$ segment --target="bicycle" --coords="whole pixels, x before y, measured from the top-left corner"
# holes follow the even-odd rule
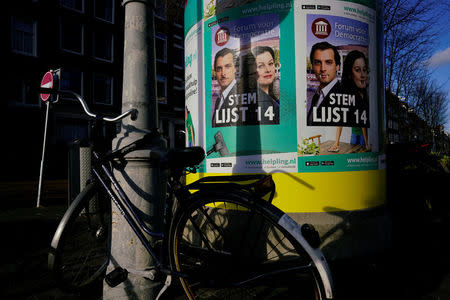
[[[90,112],[84,100],[76,93],[65,91],[51,91],[55,93],[71,95],[80,102],[86,114],[95,120],[95,135],[91,138],[93,161],[91,169],[92,176],[86,187],[73,202],[64,215],[54,235],[48,259],[49,268],[54,271],[62,284],[71,289],[79,289],[103,277],[109,285],[114,286],[125,280],[128,271],[119,267],[106,276],[106,268],[109,263],[110,240],[111,202],[116,205],[154,261],[154,270],[145,273],[145,277],[152,279],[156,271],[167,276],[165,285],[158,296],[170,285],[172,276],[179,279],[188,299],[333,299],[332,279],[328,265],[319,248],[320,242],[317,232],[312,225],[305,224],[301,226],[271,203],[275,193],[275,184],[270,175],[266,174],[204,177],[188,185],[182,185],[181,179],[186,169],[193,170],[205,157],[204,149],[197,147],[180,149],[158,150],[152,159],[169,172],[168,189],[163,216],[164,224],[162,232],[152,232],[141,219],[111,172],[112,168],[118,168],[125,155],[147,145],[160,134],[158,130],[152,130],[141,139],[114,151],[106,150],[101,128],[107,122],[117,122],[126,117],[137,118],[137,111],[132,109],[115,118],[103,118]],[[157,243],[151,244],[144,234],[157,238]]]

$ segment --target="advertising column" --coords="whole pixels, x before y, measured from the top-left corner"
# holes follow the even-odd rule
[[[386,201],[383,129],[384,94],[383,90],[381,4],[375,1],[308,1],[297,0],[265,1],[249,1],[206,0],[202,1],[188,1],[185,14],[186,106],[187,145],[201,145],[207,152],[207,156],[198,174],[188,176],[188,181],[196,180],[199,176],[251,173],[271,173],[277,186],[274,204],[296,218],[317,218],[322,225],[321,233],[329,231],[340,222],[345,222],[348,212],[363,212],[382,207]]]

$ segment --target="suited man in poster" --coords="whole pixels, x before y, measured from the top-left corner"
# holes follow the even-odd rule
[[[335,106],[336,102],[330,101],[330,95],[335,95],[342,94],[342,89],[340,81],[337,78],[337,72],[339,71],[341,63],[340,60],[340,56],[336,47],[326,42],[321,42],[313,45],[310,55],[310,59],[314,73],[319,82],[319,86],[313,97],[307,113],[307,125],[311,126],[337,125],[333,123],[330,124],[330,116],[326,116],[322,113],[329,111],[321,109]]]
[[[213,115],[212,122],[212,127],[217,127],[232,126],[233,124],[229,122],[224,122],[222,117],[221,111],[228,109],[233,101],[229,101],[229,96],[237,94],[237,86],[235,77],[236,69],[236,56],[233,50],[228,48],[224,48],[216,53],[214,61],[214,68],[217,80],[220,86],[220,94],[217,98],[214,105]]]

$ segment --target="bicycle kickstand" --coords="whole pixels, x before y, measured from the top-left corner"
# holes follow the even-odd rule
[[[159,299],[162,295],[168,288],[171,284],[171,281],[172,277],[169,273],[169,275],[167,275],[164,285],[160,291],[156,298],[156,300],[160,300]]]

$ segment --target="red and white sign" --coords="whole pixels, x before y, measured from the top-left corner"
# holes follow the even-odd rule
[[[50,72],[46,72],[42,79],[40,87],[43,88],[53,88],[53,74]],[[42,101],[46,101],[50,98],[50,94],[40,94],[41,99]]]

